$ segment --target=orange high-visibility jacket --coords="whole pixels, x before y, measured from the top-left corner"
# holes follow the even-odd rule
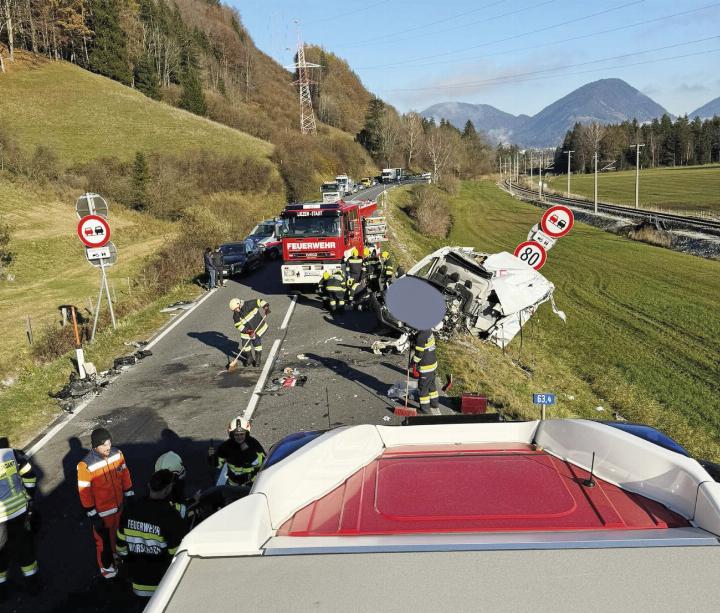
[[[133,495],[131,476],[122,453],[119,449],[113,447],[107,460],[93,450],[77,465],[78,477],[78,487],[81,503],[89,516],[97,514],[103,517],[116,513],[121,509],[124,497]]]

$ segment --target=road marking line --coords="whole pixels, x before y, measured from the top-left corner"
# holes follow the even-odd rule
[[[263,369],[254,389],[253,394],[247,406],[242,415],[246,419],[251,420],[253,414],[260,397],[259,394],[262,390],[274,360],[276,354],[282,342],[282,339],[276,339],[273,343],[270,353],[264,365]]]
[[[40,450],[66,425],[71,421],[89,405],[97,396],[97,394],[79,404],[72,413],[68,415],[60,422],[53,427],[25,453],[31,457]],[[148,350],[156,344],[178,325],[210,296],[213,292],[208,292],[198,300],[197,300],[193,306],[178,317],[171,324],[149,343],[142,348]]]
[[[297,296],[296,295],[292,297],[291,302],[285,316],[280,328],[282,330],[286,329],[288,325],[296,304],[297,300]]]

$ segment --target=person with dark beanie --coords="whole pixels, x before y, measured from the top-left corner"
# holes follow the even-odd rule
[[[96,547],[97,559],[101,574],[105,579],[112,579],[118,574],[115,562],[116,537],[124,501],[133,494],[131,477],[122,452],[113,446],[110,433],[104,428],[97,428],[91,432],[91,450],[77,466],[78,478],[78,489],[81,503],[91,524]]]

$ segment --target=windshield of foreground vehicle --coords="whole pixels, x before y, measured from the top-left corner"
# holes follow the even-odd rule
[[[221,245],[219,249],[223,255],[241,255],[245,254],[245,245],[241,243],[236,244],[231,244]]]
[[[274,231],[274,225],[270,224],[261,224],[256,226],[251,235],[252,237],[263,238],[272,236]]]
[[[340,236],[340,222],[339,218],[321,217],[300,217],[294,216],[287,219],[287,226],[283,231],[283,236],[294,237]]]

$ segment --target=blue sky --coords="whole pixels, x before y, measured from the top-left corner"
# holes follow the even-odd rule
[[[620,77],[675,114],[687,114],[720,94],[720,0],[609,0],[600,3],[587,0],[478,0],[416,1],[396,0],[295,1],[285,0],[224,0],[237,8],[256,45],[284,65],[290,65],[296,42],[296,18],[307,43],[318,44],[346,59],[368,89],[403,111],[422,110],[433,103],[451,100],[490,104],[512,114],[535,114],[548,104],[588,82],[607,77]]]

